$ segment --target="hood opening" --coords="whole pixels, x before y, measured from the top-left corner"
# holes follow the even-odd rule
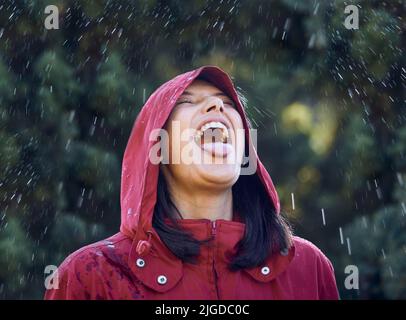
[[[145,248],[144,252],[149,251],[150,235],[156,235],[152,227],[152,220],[154,209],[157,199],[157,188],[159,172],[159,164],[152,164],[149,158],[149,153],[152,147],[157,141],[150,141],[150,134],[154,130],[163,128],[178,98],[189,85],[197,78],[210,82],[221,90],[233,100],[242,119],[246,138],[246,148],[251,148],[249,161],[253,161],[256,165],[256,174],[261,182],[265,191],[273,205],[277,214],[279,214],[280,208],[279,199],[271,178],[259,159],[252,143],[249,131],[251,126],[237,92],[230,77],[222,70],[215,66],[204,66],[179,75],[163,84],[151,94],[136,119],[129,138],[122,162],[121,191],[120,199],[121,207],[121,222],[120,231],[129,237],[137,241],[146,241],[138,248]]]

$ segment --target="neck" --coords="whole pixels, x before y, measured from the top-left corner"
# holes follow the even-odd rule
[[[170,188],[171,199],[181,214],[183,219],[205,219],[214,220],[219,219],[232,220],[233,216],[232,188],[228,188],[223,190],[212,190],[204,192],[201,190],[194,192],[184,192],[177,188]]]

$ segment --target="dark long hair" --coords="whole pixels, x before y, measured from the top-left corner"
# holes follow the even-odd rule
[[[241,175],[232,188],[233,200],[233,209],[237,211],[246,227],[244,236],[237,245],[237,251],[229,266],[233,270],[254,267],[262,264],[269,255],[290,247],[291,243],[291,229],[285,220],[280,214],[276,214],[276,211],[256,173],[252,175]],[[164,176],[161,171],[158,179],[157,198],[153,218],[153,226],[164,243],[172,253],[184,262],[195,263],[200,251],[200,246],[208,244],[212,239],[198,240],[179,226],[175,215],[181,216],[177,208],[171,200]],[[169,218],[173,225],[165,223],[164,218]]]

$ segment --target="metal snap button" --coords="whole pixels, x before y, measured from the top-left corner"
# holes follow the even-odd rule
[[[162,285],[166,284],[167,280],[167,277],[163,275],[159,275],[157,279],[157,282]]]
[[[266,266],[261,269],[261,273],[264,275],[268,275],[270,272],[270,268],[267,266]]]
[[[143,259],[139,258],[136,260],[136,265],[141,268],[145,266],[145,261]]]

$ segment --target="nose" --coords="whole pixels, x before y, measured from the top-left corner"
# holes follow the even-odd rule
[[[222,99],[215,97],[209,97],[208,100],[204,106],[203,112],[206,113],[213,111],[222,112],[224,112],[224,105]]]

